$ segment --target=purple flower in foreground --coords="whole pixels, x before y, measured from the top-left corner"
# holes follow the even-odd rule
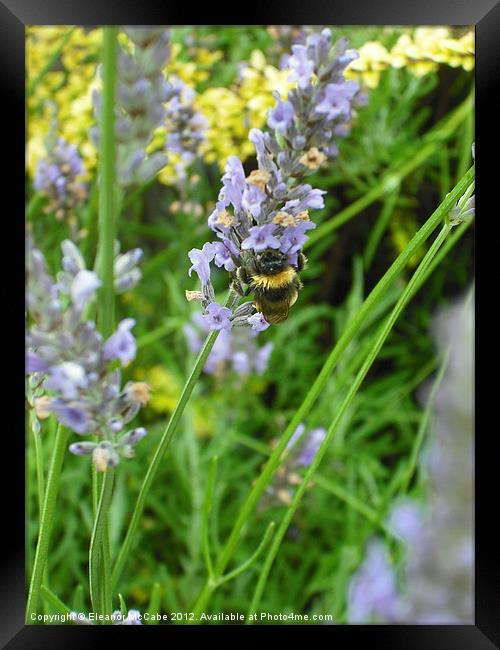
[[[203,286],[207,285],[210,281],[210,263],[214,258],[216,251],[215,247],[213,243],[205,243],[201,250],[195,248],[190,250],[188,254],[190,260],[193,263],[188,272],[191,277],[192,269],[196,272]]]
[[[365,559],[362,570],[352,580],[350,591],[350,622],[367,622],[373,615],[383,622],[425,624],[472,624],[474,617],[474,453],[473,413],[474,409],[473,302],[456,305],[438,319],[438,341],[447,367],[434,396],[435,428],[430,436],[427,448],[418,461],[429,483],[426,502],[413,501],[409,496],[400,496],[391,509],[387,524],[392,533],[404,541],[404,559],[401,569],[401,591],[395,593],[394,578],[380,544]]]
[[[288,64],[292,72],[289,78],[292,81],[296,80],[300,89],[305,89],[310,82],[312,74],[314,70],[314,62],[308,56],[307,47],[304,45],[293,45],[291,49],[293,54],[288,60]]]
[[[66,399],[74,399],[78,396],[80,389],[88,387],[88,379],[84,367],[78,363],[72,362],[64,362],[59,365],[52,366],[50,369],[50,375],[45,382],[45,386],[50,390],[58,392]]]
[[[137,348],[135,340],[130,331],[135,324],[135,319],[127,318],[120,322],[116,331],[106,342],[104,346],[104,354],[106,359],[110,360],[115,359],[119,359],[121,363],[125,368],[135,357]]]
[[[228,248],[224,243],[220,242],[216,242],[214,245],[215,254],[214,258],[215,264],[219,267],[223,267],[230,272],[235,270],[236,266],[231,256],[230,252]]]
[[[226,164],[225,173],[222,177],[223,188],[220,190],[219,199],[222,203],[224,208],[231,203],[235,209],[240,209],[242,201],[242,194],[245,188],[245,176],[242,163],[237,156],[229,156]]]
[[[207,313],[202,316],[206,321],[210,330],[219,330],[223,329],[227,330],[231,329],[231,323],[229,319],[232,315],[231,310],[214,302],[208,305],[206,309]]]
[[[308,238],[305,234],[305,231],[315,228],[315,224],[310,221],[305,221],[295,226],[290,226],[285,228],[283,232],[281,241],[282,241],[280,248],[281,252],[291,255],[300,251]]]
[[[272,129],[275,129],[279,134],[284,134],[292,122],[294,117],[294,110],[292,104],[287,101],[278,101],[274,109],[270,110],[267,122],[268,126]]]
[[[73,431],[79,434],[84,434],[89,432],[90,428],[90,423],[88,415],[83,409],[73,407],[65,403],[61,400],[53,400],[49,409],[58,416],[59,421]]]
[[[262,202],[266,198],[264,193],[260,189],[254,185],[247,185],[243,192],[241,205],[251,213],[254,218],[256,218],[260,215]]]
[[[84,305],[95,295],[96,290],[102,285],[95,272],[85,270],[80,270],[74,278],[71,288],[71,297],[77,309],[83,309]]]
[[[247,318],[248,322],[251,326],[252,330],[258,332],[266,330],[270,325],[266,320],[263,314],[258,312]]]
[[[255,226],[250,228],[248,237],[242,242],[241,247],[244,250],[252,249],[256,252],[261,252],[269,248],[275,249],[279,249],[281,244],[279,239],[273,235],[273,234],[277,227],[273,224],[268,224],[261,226]]]
[[[316,112],[320,114],[324,114],[328,120],[332,120],[341,117],[347,121],[350,116],[350,104],[354,96],[359,89],[359,85],[353,81],[348,81],[341,84],[334,83],[326,86],[322,100],[316,107]]]
[[[37,354],[31,351],[27,351],[25,365],[26,363],[26,374],[31,374],[39,372],[45,372],[48,370],[49,364],[45,361]]]
[[[304,192],[300,199],[293,199],[285,203],[283,210],[286,212],[290,212],[296,214],[308,209],[322,209],[324,205],[323,195],[327,192],[317,189],[312,189],[310,185],[304,185],[303,188]]]
[[[352,579],[349,587],[348,600],[348,623],[365,623],[373,621],[395,620],[402,612],[401,605],[397,591],[395,574],[388,560],[387,552],[384,543],[379,540],[374,540],[368,544],[365,560]]]

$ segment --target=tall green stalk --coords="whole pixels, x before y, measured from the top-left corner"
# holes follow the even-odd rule
[[[56,503],[59,489],[62,468],[69,432],[66,428],[59,425],[57,430],[53,454],[45,489],[45,496],[40,521],[39,532],[26,609],[26,623],[33,622],[33,617],[37,612],[44,571],[46,563],[50,539],[53,527]]]
[[[461,179],[418,232],[380,280],[353,317],[327,359],[317,378],[306,395],[254,485],[241,509],[228,539],[215,566],[215,577],[221,576],[232,557],[240,540],[244,528],[249,521],[258,501],[274,475],[280,463],[283,452],[297,427],[308,414],[321,393],[338,362],[343,352],[360,329],[389,286],[406,266],[413,255],[428,238],[467,189],[474,178],[474,166]],[[203,611],[215,588],[213,581],[207,580],[193,608],[196,617]]]
[[[97,269],[101,282],[100,297],[98,307],[98,322],[101,333],[106,338],[112,334],[114,327],[114,272],[113,268],[114,260],[114,244],[116,233],[115,198],[115,137],[114,133],[115,119],[114,109],[117,72],[116,67],[117,45],[117,28],[103,28],[102,65],[103,69],[102,110],[100,125],[99,148],[99,215],[98,219],[99,235],[97,258]]]
[[[115,317],[114,273],[114,243],[116,234],[115,175],[115,116],[114,111],[117,74],[117,28],[108,27],[103,29],[102,64],[103,69],[102,110],[100,123],[99,158],[99,210],[98,227],[99,235],[96,265],[101,282],[97,312],[97,320],[99,328],[104,338],[110,337],[114,329]],[[95,612],[111,615],[112,609],[108,517],[113,485],[113,475],[111,470],[101,480],[94,468],[92,481],[94,512],[95,516],[89,551],[89,579],[92,602]],[[97,501],[97,494],[101,490],[101,498]]]
[[[112,575],[112,588],[116,588],[131,549],[134,538],[149,490],[165,453],[178,425],[187,403],[218,335],[219,330],[210,333],[207,337],[204,344],[197,357],[193,368],[185,384],[178,402],[165,430],[159,442],[142,484],[124,541],[119,551]],[[234,306],[240,297],[231,289],[224,304],[230,308]]]

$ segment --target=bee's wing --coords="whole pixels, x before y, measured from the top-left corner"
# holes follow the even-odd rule
[[[286,320],[289,312],[288,307],[279,311],[268,312],[264,314],[267,321],[272,324],[277,324]]]

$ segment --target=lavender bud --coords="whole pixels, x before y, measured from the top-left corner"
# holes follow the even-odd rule
[[[142,428],[137,428],[124,435],[121,440],[121,444],[126,445],[134,445],[138,443],[146,434],[146,429]]]

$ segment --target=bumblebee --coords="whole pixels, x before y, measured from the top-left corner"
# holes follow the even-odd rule
[[[236,276],[240,283],[248,284],[248,290],[242,295],[254,294],[254,303],[257,310],[261,312],[269,323],[276,324],[287,319],[290,307],[296,302],[299,290],[303,287],[298,272],[304,269],[307,261],[302,252],[298,252],[297,265],[293,267],[288,261],[287,255],[273,249],[266,249],[262,253],[254,254],[247,264],[238,268]]]

